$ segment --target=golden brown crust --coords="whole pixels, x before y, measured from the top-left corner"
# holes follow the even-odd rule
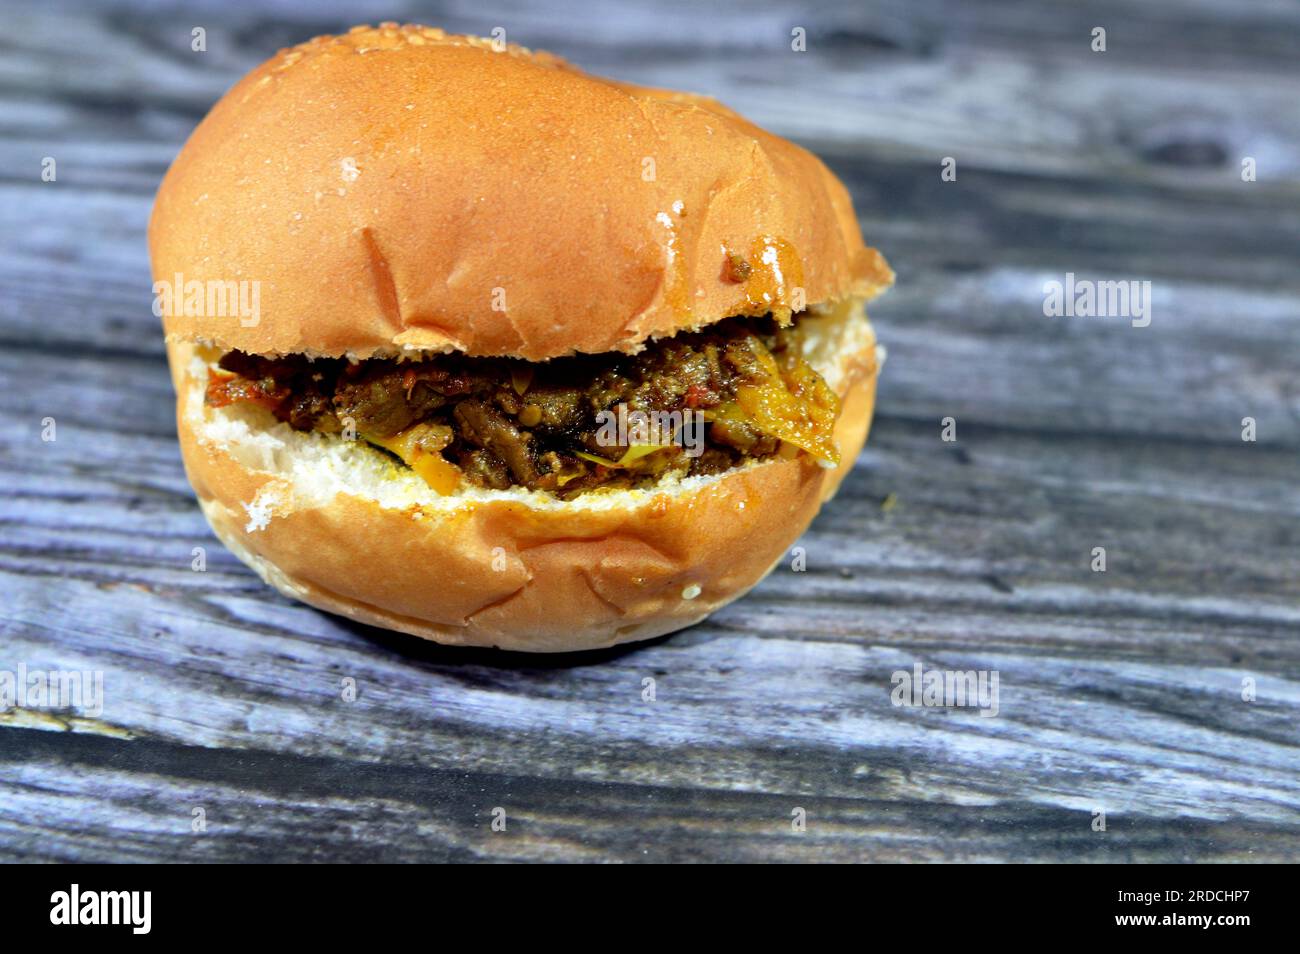
[[[253,352],[370,356],[411,348],[542,360],[578,351],[634,350],[644,340],[734,316],[871,297],[893,280],[884,258],[863,244],[846,189],[814,156],[703,97],[629,86],[588,76],[552,56],[414,26],[380,25],[286,49],[236,84],[195,131],[159,190],[149,229],[154,278],[161,282],[257,282],[258,321],[245,325],[238,313],[163,317],[179,400],[178,429],[185,465],[208,520],[225,545],[286,595],[357,620],[447,643],[539,651],[591,649],[667,633],[692,624],[747,591],[778,561],[853,465],[870,423],[877,373],[874,348],[865,346],[838,380],[844,406],[835,431],[843,462],[829,471],[802,454],[609,506],[531,506],[517,494],[420,506],[383,505],[350,480],[337,493],[253,459],[210,435],[188,374],[192,341]]]
[[[824,470],[804,455],[735,471],[694,490],[660,494],[634,506],[603,510],[574,508],[534,509],[517,501],[481,502],[450,511],[391,510],[347,492],[326,501],[309,500],[280,476],[248,469],[215,443],[200,443],[187,410],[187,384],[181,375],[179,433],[186,468],[209,522],[223,543],[283,593],[324,610],[445,643],[535,651],[585,650],[652,637],[691,625],[747,591],[764,576],[805,528],[851,467],[866,437],[872,413],[877,368],[873,348],[858,355],[840,385],[845,404],[835,434],[844,456],[838,468]],[[259,498],[281,501],[263,527],[251,520],[246,506]],[[168,347],[174,370],[186,364],[174,344]]]
[[[794,305],[797,287],[809,304],[872,296],[893,280],[880,253],[864,246],[846,189],[814,155],[753,125],[711,99],[608,82],[582,73],[557,58],[421,27],[385,25],[317,39],[277,55],[239,82],[200,124],[166,176],[150,222],[150,251],[157,282],[258,282],[258,323],[246,328],[238,315],[164,316],[168,338],[202,339],[252,352],[372,355],[409,347],[543,360],[575,351],[631,350],[648,338],[772,307],[765,294]],[[751,275],[742,282],[726,264],[730,252],[745,258]]]

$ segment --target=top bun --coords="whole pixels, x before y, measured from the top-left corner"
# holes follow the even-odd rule
[[[169,340],[197,340],[254,353],[371,356],[418,350],[547,359],[577,352],[635,351],[645,340],[742,314],[759,314],[873,295],[893,280],[883,257],[863,244],[846,189],[813,154],[758,128],[711,99],[607,81],[584,74],[555,56],[420,26],[387,24],[314,40],[276,55],[240,81],[199,125],[163,180],[148,233],[155,280],[166,282],[257,282],[257,320],[230,315],[164,315]]]

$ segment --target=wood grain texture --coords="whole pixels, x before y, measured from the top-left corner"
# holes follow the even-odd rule
[[[151,312],[144,230],[154,189],[188,131],[235,78],[280,46],[360,20],[402,15],[402,4],[276,2],[259,12],[208,1],[12,4],[0,48],[0,562],[0,668],[102,670],[104,712],[0,712],[0,860],[469,860],[1292,861],[1300,859],[1300,257],[1300,115],[1294,107],[1300,12],[1293,4],[904,2],[565,5],[451,3],[407,17],[551,49],[598,73],[709,93],[820,153],[851,188],[867,240],[887,252],[900,278],[872,315],[888,352],[873,435],[854,473],[802,540],[807,571],[782,566],[749,596],[691,630],[644,645],[560,659],[450,650],[329,617],[276,596],[211,538],[181,471],[160,332]],[[1043,317],[1042,285],[1065,274],[1153,282],[1153,323]],[[891,705],[891,674],[914,666],[1000,673],[999,714]],[[1109,31],[1105,55],[1087,49],[1095,25]],[[958,159],[958,181],[940,182],[941,157]],[[1092,547],[1107,547],[1108,572],[1091,572]],[[207,53],[189,51],[192,27],[207,29]],[[1241,157],[1257,159],[1258,182],[1241,182]],[[807,30],[808,52],[789,52],[792,28]],[[57,158],[58,182],[40,181],[44,156]],[[942,417],[957,419],[958,442],[940,440]],[[1240,440],[1245,416],[1257,419],[1258,441]],[[57,420],[57,441],[40,440],[44,417]],[[206,549],[206,572],[191,570],[194,547]],[[191,831],[194,808],[205,810],[207,832]],[[792,831],[794,809],[807,811],[807,831]]]

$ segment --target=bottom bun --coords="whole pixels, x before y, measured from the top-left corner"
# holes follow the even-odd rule
[[[807,456],[753,463],[717,476],[667,481],[650,489],[588,493],[566,502],[538,492],[470,490],[442,498],[364,444],[293,431],[256,408],[213,410],[202,403],[207,364],[188,342],[168,344],[179,397],[178,432],[187,473],[214,533],[232,552],[284,595],[358,621],[446,643],[542,652],[586,650],[658,636],[692,625],[749,590],[768,573],[841,483],[864,443],[873,411],[877,366],[875,341],[858,307],[851,318],[837,318],[832,369],[820,368],[844,402],[834,433],[843,457],[837,468],[823,468]]]

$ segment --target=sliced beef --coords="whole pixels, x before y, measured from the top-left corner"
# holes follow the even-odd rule
[[[333,397],[333,403],[339,418],[352,418],[359,434],[385,438],[393,436],[446,403],[445,397],[423,384],[409,386],[404,371],[401,367],[390,366],[341,376]]]
[[[511,474],[503,461],[490,451],[482,449],[468,449],[460,452],[455,458],[458,465],[471,482],[480,486],[501,490],[509,488],[512,484]]]
[[[540,477],[529,450],[529,437],[519,430],[510,420],[489,404],[479,400],[469,399],[458,403],[453,412],[453,418],[460,436],[473,445],[490,451],[505,462],[516,482],[528,486],[534,486]]]
[[[305,390],[294,395],[288,403],[284,412],[285,418],[292,427],[299,430],[316,430],[325,433],[338,433],[342,428],[335,413],[332,400],[316,386],[309,385]]]
[[[219,367],[231,376],[214,378],[209,384],[208,402],[219,405],[242,400],[260,404],[299,430],[318,430],[331,433],[338,431],[338,423],[333,413],[331,397],[334,366],[330,361],[317,365],[302,357],[268,358],[231,351],[220,360]]]
[[[584,389],[574,386],[543,385],[531,388],[521,397],[522,405],[519,412],[522,420],[536,420],[530,426],[543,431],[558,432],[573,431],[587,421],[584,405]]]
[[[812,372],[802,361],[802,332],[797,324],[781,328],[769,319],[732,318],[704,330],[652,342],[638,354],[584,355],[535,364],[514,360],[442,355],[421,360],[375,359],[359,362],[291,356],[271,358],[235,352],[226,353],[210,380],[207,399],[213,406],[244,402],[260,405],[296,429],[335,433],[350,419],[360,437],[386,441],[420,423],[446,427],[454,436],[442,452],[473,485],[501,489],[517,484],[570,497],[592,489],[651,485],[668,473],[707,474],[723,472],[750,458],[768,457],[780,450],[782,440],[762,430],[737,400],[740,385],[769,385],[773,376],[806,383]],[[693,458],[677,447],[625,458],[626,446],[603,443],[598,414],[620,407],[647,413],[705,413],[704,451]],[[791,392],[790,402],[810,401]]]
[[[712,446],[707,448],[692,462],[691,473],[695,475],[710,475],[722,473],[734,467],[743,459],[743,455],[733,452],[726,448]]]
[[[766,456],[776,452],[780,442],[767,435],[748,422],[733,420],[718,420],[711,425],[710,436],[714,442],[732,448],[747,456]]]

